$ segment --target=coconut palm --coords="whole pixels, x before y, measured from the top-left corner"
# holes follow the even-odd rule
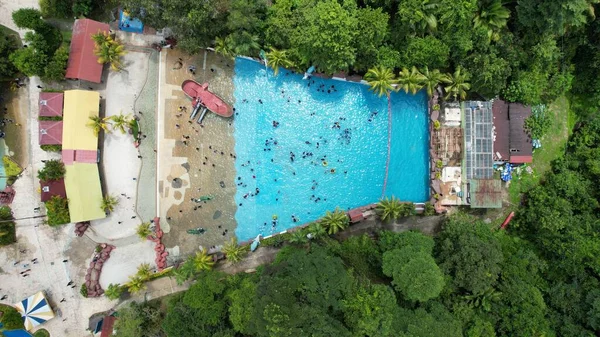
[[[112,42],[113,40],[109,33],[105,31],[99,31],[95,34],[91,34],[91,38],[94,42],[96,46],[113,43]]]
[[[120,284],[113,284],[111,283],[105,291],[104,294],[108,299],[113,300],[119,299],[124,289],[122,288]]]
[[[455,101],[457,97],[463,100],[466,98],[467,92],[471,87],[468,81],[470,77],[469,73],[464,70],[459,66],[458,66],[453,74],[448,73],[444,75],[442,81],[447,84],[449,84],[445,86],[446,95],[445,99],[449,99],[451,96]]]
[[[398,89],[403,89],[406,93],[411,92],[414,96],[423,86],[424,77],[418,70],[414,65],[410,71],[406,68],[402,69],[398,76],[398,81],[399,85]]]
[[[127,285],[128,289],[128,291],[132,294],[138,293],[140,291],[147,288],[146,287],[146,286],[143,279],[136,275],[134,275],[129,277],[129,281]]]
[[[121,61],[121,57],[126,54],[124,47],[119,41],[115,39],[107,43],[101,44],[96,46],[94,50],[94,54],[98,57],[98,63],[105,64],[107,63],[110,64],[112,70],[118,71],[122,69]]]
[[[143,263],[138,266],[136,276],[140,277],[144,281],[149,279],[152,274],[152,271],[150,265],[147,263]]]
[[[191,277],[193,276],[195,268],[194,265],[194,261],[191,259],[184,262],[186,263],[181,264],[178,268],[173,271],[173,275],[175,276],[176,283],[179,285],[183,284],[186,281]]]
[[[112,122],[112,129],[114,130],[118,130],[123,134],[127,133],[125,128],[129,126],[131,118],[131,114],[124,115],[121,111],[120,114],[111,116],[110,119]]]
[[[430,71],[426,65],[422,73],[422,81],[423,85],[426,90],[429,97],[432,97],[434,92],[439,84],[441,83],[444,76],[440,71],[436,69],[437,70]]]
[[[255,55],[260,49],[259,37],[250,33],[246,31],[233,33],[232,37],[233,45],[233,49],[236,55],[240,55],[249,56]]]
[[[101,209],[109,213],[114,211],[114,209],[118,204],[119,203],[117,198],[113,196],[109,195],[105,195],[102,200]]]
[[[392,70],[388,68],[380,66],[369,69],[364,78],[370,86],[369,90],[373,91],[380,97],[385,94],[389,97],[390,92],[395,89],[393,85],[397,83],[395,76]]]
[[[396,198],[392,196],[391,198],[387,197],[379,201],[376,206],[376,212],[381,220],[385,222],[398,219],[400,217],[401,209],[401,205],[400,201]]]
[[[481,27],[485,28],[489,39],[494,41],[498,41],[500,37],[500,31],[505,27],[510,16],[510,10],[502,6],[501,0],[488,0],[486,1],[479,1],[478,9],[473,20],[475,28]]]
[[[312,223],[309,227],[309,231],[311,235],[312,233],[312,238],[319,239],[324,237],[327,235],[327,231],[324,226],[320,223],[318,222],[314,222],[316,223]]]
[[[277,76],[279,71],[279,67],[290,68],[294,66],[294,63],[289,59],[288,55],[288,51],[284,50],[280,50],[271,47],[270,52],[266,53],[267,64],[274,70],[274,75]]]
[[[242,260],[244,256],[247,252],[247,246],[239,246],[236,238],[234,236],[229,242],[225,244],[223,248],[223,252],[226,256],[227,260],[235,264],[236,263]]]
[[[146,238],[154,233],[152,231],[150,228],[150,223],[143,223],[139,225],[136,230],[136,234],[140,237],[140,239],[144,240],[148,239]]]
[[[233,58],[235,54],[233,50],[233,41],[231,36],[228,36],[224,38],[220,37],[217,37],[215,41],[215,52],[229,58]]]
[[[477,294],[465,295],[464,298],[470,306],[476,308],[480,308],[484,311],[487,312],[491,311],[492,302],[496,302],[500,300],[502,293],[497,291],[493,288],[490,288],[482,292]]]
[[[303,230],[297,230],[292,233],[289,239],[289,242],[293,244],[302,245],[308,242],[308,237],[307,239],[306,235]]]
[[[323,226],[329,234],[334,234],[348,227],[349,223],[349,219],[346,213],[338,208],[333,212],[327,211],[325,216],[320,221]]]
[[[205,270],[207,271],[211,270],[214,265],[214,262],[212,257],[207,254],[207,251],[208,250],[204,249],[199,252],[197,252],[193,260],[195,271],[197,272]]]
[[[109,124],[107,119],[104,119],[98,116],[90,116],[89,119],[90,121],[85,125],[92,129],[96,137],[97,137],[102,129],[105,133],[110,133]]]

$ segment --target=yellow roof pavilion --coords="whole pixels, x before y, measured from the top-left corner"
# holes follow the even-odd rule
[[[68,199],[69,206],[70,218],[72,223],[87,221],[103,218],[106,216],[104,212],[101,208],[103,198],[98,168],[97,164],[93,163],[83,163],[75,162],[71,165],[65,165],[66,170],[65,179],[65,187]]]
[[[89,117],[95,116],[99,116],[99,101],[100,97],[98,92],[82,90],[66,90],[64,94],[63,123],[63,139],[62,148],[76,150],[97,150],[98,146],[98,138],[90,127],[86,126],[90,121]]]

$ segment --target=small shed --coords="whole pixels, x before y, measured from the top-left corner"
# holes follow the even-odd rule
[[[58,117],[62,116],[63,112],[63,106],[64,96],[62,92],[41,92],[39,95],[39,116],[44,117]]]
[[[39,121],[39,145],[62,145],[63,121]]]

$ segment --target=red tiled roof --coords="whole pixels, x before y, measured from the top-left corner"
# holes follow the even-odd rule
[[[62,140],[63,122],[61,121],[39,121],[39,145],[58,145],[62,144]]]
[[[95,150],[82,150],[62,149],[62,160],[65,165],[71,165],[75,162],[82,163],[98,163],[98,152]]]
[[[521,163],[527,163],[532,162],[532,141],[529,135],[524,128],[525,119],[527,119],[531,114],[531,107],[516,103],[510,103],[509,108],[510,129],[509,142],[511,156],[509,161],[516,164]]]
[[[108,337],[113,335],[113,328],[116,318],[117,317],[111,316],[105,316],[103,321],[101,333],[101,337]]]
[[[62,198],[66,198],[66,192],[64,183],[64,179],[60,178],[62,179],[57,180],[45,181],[40,181],[41,189],[41,202],[45,202],[49,200],[54,196],[59,196]]]
[[[510,158],[510,163],[515,164],[531,163],[532,161],[532,155],[511,155]]]
[[[63,103],[64,97],[63,93],[45,92],[41,92],[39,95],[39,115],[45,117],[62,116],[63,110]]]
[[[94,53],[94,43],[91,36],[99,31],[109,32],[109,25],[104,23],[99,22],[88,19],[79,19],[74,22],[68,64],[65,77],[68,78],[85,80],[91,82],[100,83],[102,74],[103,65],[97,62],[97,57]]]

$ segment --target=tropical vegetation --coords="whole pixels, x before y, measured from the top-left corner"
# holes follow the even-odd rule
[[[153,233],[151,229],[150,228],[150,223],[145,222],[137,226],[136,231],[136,233],[141,240],[147,240],[148,236],[152,235]]]
[[[117,197],[111,195],[107,195],[102,198],[101,209],[104,211],[108,213],[112,213],[117,205],[119,204]]]
[[[222,251],[225,255],[227,260],[233,263],[236,263],[242,260],[244,256],[248,250],[248,246],[239,246],[236,237],[233,237],[230,241],[225,244]]]
[[[214,261],[212,257],[213,256],[208,255],[208,253],[206,249],[204,249],[198,252],[197,252],[192,261],[193,261],[193,265],[196,272],[204,271],[208,271],[211,270],[214,265]]]
[[[61,160],[51,159],[53,160],[48,160],[44,163],[44,167],[38,171],[37,178],[43,181],[58,180],[64,177],[66,171],[64,165]]]
[[[48,225],[55,226],[70,223],[70,216],[68,204],[68,200],[59,196],[52,196],[51,199],[45,202],[47,221]]]
[[[120,298],[125,289],[119,284],[112,284],[111,282],[105,291],[104,295],[111,300],[116,300]]]
[[[128,128],[130,124],[131,119],[131,115],[125,115],[124,116],[122,112],[118,115],[114,115],[110,116],[112,130],[118,130],[122,133],[120,134],[125,134],[126,132],[126,128]]]
[[[0,246],[4,246],[16,242],[16,229],[14,221],[10,221],[14,219],[10,207],[6,206],[0,206]]]
[[[92,129],[96,137],[97,136],[99,135],[100,131],[103,131],[107,133],[110,133],[109,122],[110,118],[102,118],[98,116],[89,116],[89,122],[85,125],[88,127]]]
[[[349,218],[346,212],[338,208],[333,212],[327,211],[325,215],[320,220],[321,225],[325,228],[328,234],[335,234],[349,226]]]
[[[99,32],[91,36],[94,41],[95,45],[94,53],[98,58],[98,63],[105,64],[109,64],[111,69],[115,71],[120,71],[122,67],[121,59],[126,53],[124,46],[118,39],[112,37],[109,33],[105,32]]]

